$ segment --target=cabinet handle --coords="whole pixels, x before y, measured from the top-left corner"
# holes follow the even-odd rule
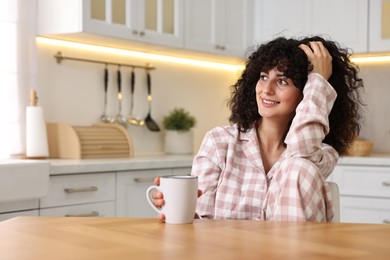
[[[221,50],[225,50],[225,46],[217,45],[216,44],[215,48]]]
[[[139,34],[140,36],[144,36],[145,34],[144,30],[143,32],[142,30]]]
[[[98,187],[94,186],[90,186],[92,187],[78,188],[66,188],[63,190],[67,193],[71,193],[86,192],[91,192],[98,191]]]
[[[222,50],[225,50],[225,46],[220,46],[221,51]]]
[[[139,183],[147,183],[145,182],[149,183],[152,182],[153,184],[154,180],[155,177],[146,177],[144,178],[134,178],[134,182]]]
[[[138,31],[137,30],[133,30],[132,33],[132,34],[137,35],[138,33]]]
[[[384,219],[383,222],[385,224],[390,224],[390,219]]]
[[[65,217],[97,217],[99,216],[99,212],[97,211],[91,211],[93,212],[82,214],[66,214]]]
[[[390,181],[383,181],[382,184],[383,186],[390,187]]]
[[[155,177],[146,177],[144,178],[134,178],[134,182],[139,183],[147,182],[151,183],[149,182],[154,182],[154,178],[157,178]],[[163,175],[166,176],[172,176],[172,174],[168,174],[170,175]]]

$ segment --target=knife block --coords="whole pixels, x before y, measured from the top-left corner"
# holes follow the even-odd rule
[[[119,125],[113,124],[98,124],[90,126],[71,126],[67,124],[59,123],[47,123],[47,128],[49,151],[49,158],[76,159],[87,159],[110,158],[116,158],[133,157],[133,148],[132,141],[126,129]]]

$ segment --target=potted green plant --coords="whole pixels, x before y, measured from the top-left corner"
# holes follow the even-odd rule
[[[163,118],[163,126],[165,130],[165,152],[168,154],[188,154],[192,153],[193,149],[193,134],[191,130],[196,124],[196,120],[194,116],[190,115],[190,113],[183,108],[174,108],[168,115]]]

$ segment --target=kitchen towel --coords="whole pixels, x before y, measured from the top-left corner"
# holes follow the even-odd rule
[[[26,109],[26,158],[44,158],[48,157],[48,145],[46,127],[43,110],[42,107],[36,106],[27,106]]]

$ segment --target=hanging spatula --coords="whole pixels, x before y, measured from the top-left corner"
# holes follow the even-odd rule
[[[149,110],[146,119],[145,117],[145,122],[149,130],[152,131],[156,132],[160,131],[160,129],[156,122],[152,119],[151,114],[151,105],[152,101],[151,88],[151,79],[150,74],[148,70],[146,70],[147,82],[148,97],[147,98],[149,106]]]

